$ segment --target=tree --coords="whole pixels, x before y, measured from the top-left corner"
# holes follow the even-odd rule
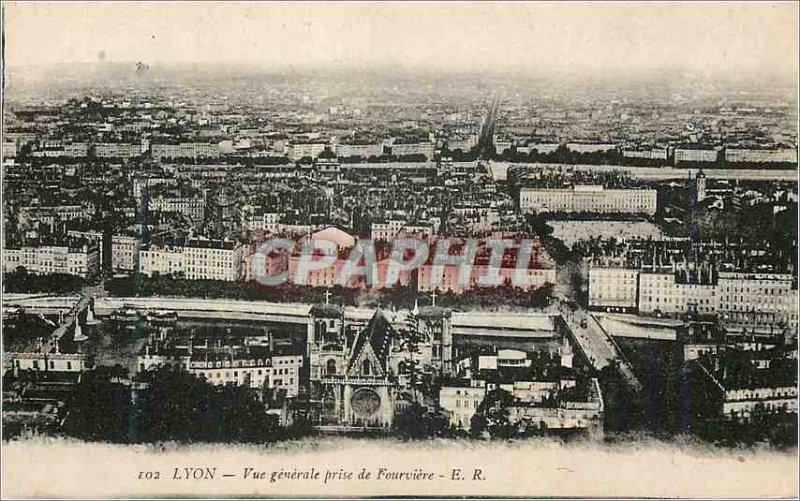
[[[93,440],[109,442],[128,442],[128,426],[131,409],[129,390],[123,385],[112,383],[107,375],[102,372],[89,371],[83,374],[82,378],[65,404],[63,425],[62,430],[67,435],[86,440]]]
[[[407,410],[397,416],[395,423],[395,427],[398,433],[401,437],[413,439],[439,437],[451,437],[455,435],[455,431],[451,427],[447,418],[443,415],[439,409],[432,410],[428,410],[417,402],[413,402]]]
[[[514,402],[514,397],[506,391],[498,388],[488,392],[479,406],[477,412],[473,417],[470,424],[470,434],[474,437],[480,436],[485,430],[493,438],[507,439],[516,436],[516,428],[510,421],[510,408]]]
[[[415,356],[419,351],[419,344],[428,341],[430,336],[420,328],[418,313],[415,306],[415,311],[410,312],[406,319],[404,328],[398,330],[399,345],[402,350],[408,355],[399,365],[400,374],[407,376],[409,379],[409,385],[413,391],[414,403],[419,401],[418,391],[423,385],[423,372],[419,361]]]
[[[173,440],[183,442],[197,441],[230,442],[261,442],[273,440],[280,435],[276,417],[268,415],[264,406],[249,388],[236,386],[215,386],[185,371],[162,368],[145,374],[147,388],[143,393],[138,414],[144,441]]]

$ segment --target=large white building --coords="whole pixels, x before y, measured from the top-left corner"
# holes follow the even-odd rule
[[[325,143],[291,143],[287,148],[287,155],[291,160],[296,161],[306,157],[313,159],[317,158],[329,145]]]
[[[90,208],[83,205],[69,205],[47,206],[34,205],[21,207],[19,211],[28,215],[32,221],[38,221],[42,223],[52,225],[56,220],[63,222],[78,220],[86,220],[91,217]]]
[[[16,249],[7,247],[3,251],[3,267],[5,272],[9,272],[21,267],[25,268],[29,273],[40,274],[46,274],[59,273],[75,275],[85,278],[95,277],[100,272],[100,247],[97,242],[83,241],[68,245],[50,246],[46,245],[33,247],[27,246]]]
[[[433,159],[435,148],[433,143],[424,142],[426,143],[395,143],[391,145],[391,152],[394,156],[417,155],[423,155],[428,160]]]
[[[717,293],[719,297],[719,313],[724,320],[731,322],[762,323],[783,322],[797,329],[798,317],[797,311],[798,293],[796,282],[791,274],[778,274],[721,272],[717,286]]]
[[[138,248],[140,244],[140,240],[133,236],[121,235],[113,235],[111,241],[111,265],[113,270],[119,272],[133,272],[136,268],[136,261],[138,257]]]
[[[674,151],[674,163],[676,164],[688,162],[694,162],[711,163],[718,161],[720,152],[720,148],[707,149],[693,148],[676,148]]]
[[[176,276],[185,273],[183,248],[180,246],[150,244],[143,247],[138,253],[138,264],[139,272],[147,276],[151,276],[155,274]]]
[[[662,160],[666,161],[668,157],[668,153],[667,149],[663,148],[655,148],[657,149],[637,150],[623,150],[622,153],[624,158],[630,158],[654,160]]]
[[[209,279],[229,281],[235,281],[240,278],[242,262],[243,246],[234,241],[221,241],[205,239],[197,239],[189,241],[183,249],[185,258],[185,278],[190,279]]]
[[[94,153],[97,158],[131,158],[138,157],[142,153],[140,144],[122,143],[94,143]]]
[[[203,238],[198,238],[174,245],[159,245],[151,244],[139,250],[139,270],[143,275],[151,276],[156,272],[163,275],[179,275],[191,280],[212,280],[235,281],[239,279],[241,275],[243,248],[238,242],[227,240],[222,241]]]
[[[601,309],[630,309],[637,308],[640,313],[662,313],[667,314],[694,313],[719,316],[724,323],[737,324],[764,325],[781,324],[797,329],[798,321],[797,305],[798,293],[796,282],[791,274],[728,272],[720,272],[715,280],[711,280],[708,271],[702,283],[679,280],[675,270],[670,268],[640,270],[620,267],[589,267],[589,307]]]
[[[722,412],[724,416],[733,419],[747,419],[759,408],[771,411],[782,409],[790,413],[798,413],[797,386],[780,386],[776,387],[725,389]]]
[[[379,143],[374,144],[337,144],[335,148],[338,157],[343,158],[356,156],[357,157],[367,158],[373,156],[379,156],[383,154],[383,144]]]
[[[659,312],[664,313],[677,313],[690,312],[702,314],[715,314],[719,307],[719,298],[716,286],[710,282],[704,283],[685,283],[676,279],[675,273],[670,271],[661,271],[651,272],[647,271],[640,274],[639,311],[645,313]]]
[[[189,217],[192,221],[197,222],[202,221],[204,217],[205,205],[205,201],[201,198],[184,198],[180,197],[176,198],[157,197],[149,200],[148,205],[148,209],[152,212],[179,213]]]
[[[782,149],[749,149],[727,148],[725,152],[725,161],[729,163],[797,163],[797,150],[788,148]]]
[[[607,268],[589,267],[589,308],[606,309],[627,311],[637,308],[639,270],[627,268]]]
[[[398,238],[413,238],[426,239],[434,235],[434,230],[432,225],[411,225],[407,224],[403,221],[397,220],[391,220],[385,223],[372,223],[371,228],[371,239],[375,241],[380,240],[392,241]]]
[[[579,153],[594,153],[612,151],[616,150],[617,145],[613,143],[567,143],[566,147],[571,151]]]
[[[254,388],[286,390],[286,397],[295,397],[299,394],[300,382],[300,373],[303,362],[303,355],[273,355],[267,358],[260,358],[256,357],[231,359],[227,357],[213,357],[216,359],[197,359],[189,361],[189,371],[196,375],[204,377],[209,383],[216,385],[225,385],[229,384]]]
[[[471,150],[477,146],[479,141],[479,136],[476,134],[470,134],[463,138],[454,137],[452,138],[448,138],[447,143],[449,151],[460,150],[463,152],[467,152]]]
[[[578,185],[572,188],[560,189],[530,188],[521,188],[520,193],[520,209],[525,212],[581,212],[608,213],[655,214],[657,206],[657,191],[652,189],[607,189],[599,185]]]
[[[209,157],[218,157],[220,154],[220,149],[218,144],[208,143],[202,143],[192,142],[190,143],[168,144],[161,144],[155,143],[151,145],[151,151],[152,157],[156,159],[171,158],[186,158]]]

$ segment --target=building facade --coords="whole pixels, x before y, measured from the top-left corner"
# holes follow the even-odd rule
[[[579,185],[569,189],[556,189],[524,188],[520,190],[519,200],[520,208],[523,212],[579,212],[644,214],[651,215],[655,214],[657,207],[657,190],[645,189],[605,189],[601,186],[593,185]]]
[[[17,249],[7,248],[3,249],[3,264],[5,272],[11,272],[20,267],[25,268],[29,273],[38,274],[46,274],[61,273],[75,275],[86,279],[98,276],[100,269],[100,245],[96,242],[85,242],[59,246],[52,246],[46,245],[34,247],[25,246]]]

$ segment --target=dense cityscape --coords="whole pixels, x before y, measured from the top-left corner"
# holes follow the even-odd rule
[[[242,69],[220,74],[100,63],[64,72],[58,86],[9,87],[3,115],[3,345],[3,419],[5,435],[51,434],[122,443],[164,440],[265,442],[320,433],[476,439],[549,436],[607,438],[631,431],[666,437],[687,433],[715,443],[797,445],[797,119],[794,89],[768,90],[737,81],[711,85],[676,75],[638,90],[609,81],[590,89],[553,87],[550,81],[414,75],[272,74]],[[351,274],[372,259],[377,275]],[[412,267],[404,265],[409,249],[423,254]]]

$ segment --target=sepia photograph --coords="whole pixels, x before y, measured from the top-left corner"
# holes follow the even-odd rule
[[[794,1],[546,1],[6,1],[2,3],[2,485],[2,499],[324,498],[798,498],[798,3]]]

